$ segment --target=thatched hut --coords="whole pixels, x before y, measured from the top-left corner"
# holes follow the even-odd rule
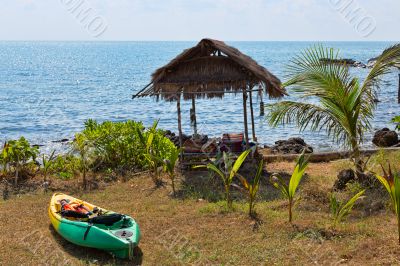
[[[268,94],[270,98],[276,98],[284,96],[286,93],[278,78],[251,58],[233,47],[227,45],[221,41],[209,39],[203,39],[195,46],[186,50],[166,65],[158,69],[153,73],[151,83],[135,95],[132,98],[151,96],[164,100],[177,102],[178,116],[178,128],[180,136],[182,137],[180,104],[181,96],[186,100],[192,100],[192,110],[195,110],[195,98],[206,98],[223,97],[225,93],[241,93],[243,96],[244,118],[244,130],[246,143],[249,143],[247,120],[247,97],[250,101],[251,117],[253,133],[253,139],[255,139],[254,124],[254,118],[252,104],[252,91],[263,92]]]

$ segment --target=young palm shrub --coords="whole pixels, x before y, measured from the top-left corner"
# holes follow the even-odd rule
[[[194,168],[206,168],[219,176],[223,182],[224,186],[225,194],[225,199],[227,203],[227,207],[232,210],[232,201],[230,193],[230,189],[233,179],[237,174],[240,168],[247,157],[252,150],[250,149],[243,152],[235,161],[228,153],[224,152],[222,157],[223,161],[223,169],[218,168],[215,164],[211,163],[204,165],[195,166]]]
[[[264,165],[264,161],[261,159],[255,176],[252,182],[247,181],[247,179],[241,175],[237,174],[247,194],[249,202],[249,215],[250,217],[254,217],[255,213],[254,211],[255,201],[259,188],[260,180],[262,173]]]
[[[298,159],[294,170],[290,179],[289,184],[286,184],[284,180],[279,176],[274,176],[271,181],[275,188],[279,189],[284,197],[288,200],[289,205],[288,209],[289,213],[289,222],[292,223],[293,209],[294,205],[297,203],[298,199],[296,199],[296,192],[300,182],[302,179],[305,171],[308,165],[308,158],[306,158],[304,152],[303,152]]]
[[[389,165],[388,172],[382,167],[383,172],[383,176],[377,175],[376,176],[376,177],[382,184],[386,189],[390,196],[393,208],[395,212],[397,218],[398,228],[399,246],[400,244],[400,176],[396,172],[394,173],[392,172],[390,164]]]
[[[75,151],[77,151],[79,155],[80,165],[82,173],[83,189],[86,190],[87,188],[87,172],[89,169],[89,158],[91,154],[92,148],[84,134],[79,133],[75,135],[75,139],[73,143],[73,147]]]
[[[293,59],[288,67],[290,79],[283,86],[288,87],[293,86],[293,91],[299,99],[298,101],[283,101],[266,106],[270,110],[269,123],[274,126],[281,124],[295,122],[301,131],[308,128],[314,131],[326,130],[329,137],[352,151],[352,160],[355,166],[357,178],[363,178],[364,164],[360,150],[360,145],[364,139],[364,132],[371,130],[370,122],[373,117],[377,100],[376,90],[379,86],[380,77],[392,70],[390,69],[400,62],[400,43],[385,50],[377,59],[376,63],[362,83],[359,78],[351,76],[348,65],[337,63],[339,59],[338,54],[335,50],[318,46],[308,49],[299,56]],[[319,103],[314,103],[316,98]]]
[[[357,200],[361,198],[365,191],[366,190],[363,190],[354,195],[349,201],[345,202],[347,203],[339,201],[336,196],[333,192],[330,196],[330,210],[332,215],[333,221],[333,227],[334,229],[337,225],[339,223],[345,218],[349,215],[353,207]]]
[[[162,181],[160,178],[160,166],[162,166],[163,162],[159,155],[159,149],[164,148],[157,144],[161,144],[155,141],[157,134],[156,130],[158,125],[158,121],[154,121],[153,125],[144,135],[141,130],[142,129],[137,128],[137,132],[140,142],[144,148],[144,152],[143,156],[146,162],[146,164],[150,170],[152,179],[155,185],[158,187],[162,185]]]
[[[176,174],[176,165],[178,161],[179,156],[181,151],[181,149],[179,149],[172,143],[170,144],[172,144],[170,152],[167,157],[167,158],[163,160],[164,166],[164,173],[165,171],[168,175],[170,179],[172,184],[173,195],[175,198],[176,194],[175,182]]]
[[[42,157],[43,171],[43,178],[45,184],[47,181],[47,177],[49,170],[53,164],[54,160],[56,156],[55,155],[55,151],[54,149],[48,158],[43,153]]]

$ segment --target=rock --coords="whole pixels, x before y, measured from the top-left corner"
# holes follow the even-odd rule
[[[399,142],[398,136],[397,132],[391,130],[387,128],[384,128],[375,132],[372,142],[374,142],[372,143],[379,147],[390,147],[398,144]]]
[[[378,57],[374,57],[374,58],[369,59],[367,63],[367,67],[370,68],[374,67],[374,66],[376,62]]]
[[[276,141],[274,146],[271,149],[273,153],[294,154],[299,154],[303,152],[304,149],[306,153],[311,153],[313,152],[313,148],[305,143],[305,141],[301,138],[290,138],[287,140],[282,140]]]
[[[64,138],[64,139],[53,141],[51,142],[56,143],[64,143],[69,141],[69,139]]]
[[[349,66],[351,67],[364,68],[368,67],[363,63],[358,61],[356,61],[352,59],[337,59],[324,58],[320,59],[321,62],[325,62],[331,64],[340,64]]]
[[[345,189],[348,182],[355,180],[355,174],[353,170],[351,169],[346,169],[341,171],[340,171],[334,184],[333,189],[336,191]]]

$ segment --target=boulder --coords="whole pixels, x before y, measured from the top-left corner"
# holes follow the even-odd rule
[[[398,144],[399,142],[398,136],[397,132],[391,130],[387,128],[384,128],[375,132],[372,142],[374,142],[372,143],[379,147],[390,147]]]
[[[299,154],[303,152],[304,149],[306,153],[311,153],[313,152],[313,148],[307,144],[305,142],[302,138],[290,138],[287,140],[282,140],[276,141],[274,146],[271,149],[273,153],[294,154]]]
[[[348,182],[355,180],[355,174],[353,170],[351,169],[346,169],[341,171],[340,171],[334,184],[333,189],[336,191],[345,189]]]

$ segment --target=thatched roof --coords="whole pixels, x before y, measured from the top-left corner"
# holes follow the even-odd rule
[[[248,90],[255,86],[259,86],[265,90],[271,98],[283,97],[286,93],[279,79],[247,55],[245,55],[235,48],[227,45],[221,41],[209,39],[202,39],[196,46],[186,50],[166,65],[156,70],[152,75],[152,80],[150,84],[133,97],[155,96],[168,100],[173,100],[176,95],[182,93],[185,99],[193,98],[193,96],[210,98],[223,96],[225,92],[238,92],[245,89]]]

